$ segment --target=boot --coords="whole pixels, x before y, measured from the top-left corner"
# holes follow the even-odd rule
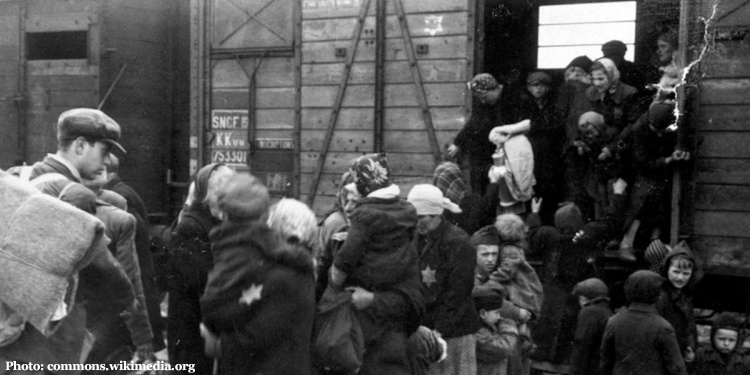
[[[633,252],[633,248],[631,243],[627,243],[626,241],[621,242],[617,252],[618,258],[621,260],[629,262],[636,262],[636,258]]]

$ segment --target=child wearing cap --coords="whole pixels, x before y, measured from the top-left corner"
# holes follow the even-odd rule
[[[360,286],[368,290],[375,290],[395,284],[410,276],[410,272],[416,272],[418,259],[412,241],[417,225],[417,213],[413,206],[399,197],[400,191],[399,187],[391,182],[387,159],[384,154],[368,154],[354,159],[350,165],[350,172],[354,178],[356,189],[361,197],[346,208],[349,213],[350,225],[346,239],[335,257],[331,271],[331,280],[334,285],[343,286],[344,284]]]
[[[600,350],[600,375],[627,374],[688,375],[685,367],[673,327],[656,312],[655,304],[659,298],[664,279],[653,271],[639,270],[630,275],[624,284],[624,292],[631,305],[610,318],[605,329]]]
[[[740,325],[733,319],[727,315],[722,315],[712,323],[710,338],[712,345],[700,349],[697,354],[696,360],[695,373],[699,375],[742,375],[750,373],[750,362],[743,361],[743,357],[740,352],[744,338],[741,332]]]
[[[612,316],[612,311],[609,306],[608,289],[605,283],[597,278],[591,278],[580,282],[573,288],[573,294],[578,296],[580,304],[582,308],[578,315],[574,341],[574,346],[571,361],[573,375],[594,375],[599,373],[599,350],[603,334],[608,320]]]
[[[503,287],[496,286],[476,286],[472,292],[472,296],[483,325],[475,335],[476,341],[477,375],[504,375],[509,374],[508,369],[509,358],[516,356],[518,352],[517,347],[518,330],[514,321],[504,317],[501,312],[505,298]]]

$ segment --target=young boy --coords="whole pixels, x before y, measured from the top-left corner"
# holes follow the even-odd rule
[[[740,332],[739,325],[734,320],[727,316],[721,316],[713,324],[711,330],[711,346],[702,348],[698,351],[696,360],[695,373],[699,375],[742,375],[750,373],[750,367],[748,363],[743,362],[743,356],[738,352],[742,345],[743,338]]]
[[[573,370],[573,375],[592,375],[599,374],[599,364],[600,360],[599,351],[604,331],[608,320],[612,316],[612,311],[609,305],[608,289],[605,283],[597,278],[590,278],[576,284],[572,293],[577,296],[582,309],[578,314],[573,353],[571,357],[571,363]]]
[[[674,329],[680,349],[686,363],[694,362],[697,332],[692,300],[692,288],[695,283],[697,267],[695,259],[684,241],[677,245],[667,254],[662,265],[661,274],[667,280],[661,293],[661,297],[656,305],[658,313],[668,321]]]
[[[477,375],[508,375],[508,359],[517,354],[517,343],[518,331],[515,324],[512,320],[503,318],[501,314],[504,299],[504,291],[501,287],[493,286],[476,286],[472,292],[472,296],[482,322],[482,326],[476,334]]]
[[[672,326],[656,312],[655,304],[659,298],[664,278],[651,271],[639,270],[629,276],[624,286],[624,292],[630,304],[627,308],[610,318],[606,326],[600,349],[600,371],[601,375],[626,374],[653,375],[687,375],[687,373]]]

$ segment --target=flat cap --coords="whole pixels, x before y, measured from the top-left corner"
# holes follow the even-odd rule
[[[126,153],[125,149],[117,142],[121,135],[121,129],[118,123],[100,110],[87,108],[76,108],[64,112],[59,116],[57,124],[57,137],[58,141],[75,139],[79,137],[83,137],[89,140],[101,141],[109,144],[113,146],[124,154]]]

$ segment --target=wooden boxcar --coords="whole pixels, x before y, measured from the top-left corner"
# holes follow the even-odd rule
[[[189,119],[188,102],[188,71],[189,49],[174,46],[189,44],[189,7],[187,2],[176,0],[159,1],[139,0],[2,0],[0,4],[0,115],[3,132],[0,136],[0,162],[2,168],[25,162],[30,164],[57,150],[55,126],[58,115],[65,110],[77,107],[101,108],[121,124],[123,134],[122,143],[129,153],[123,161],[121,173],[141,194],[152,212],[167,212],[170,192],[166,181],[172,164],[172,139],[178,139],[181,130],[186,140]]]

